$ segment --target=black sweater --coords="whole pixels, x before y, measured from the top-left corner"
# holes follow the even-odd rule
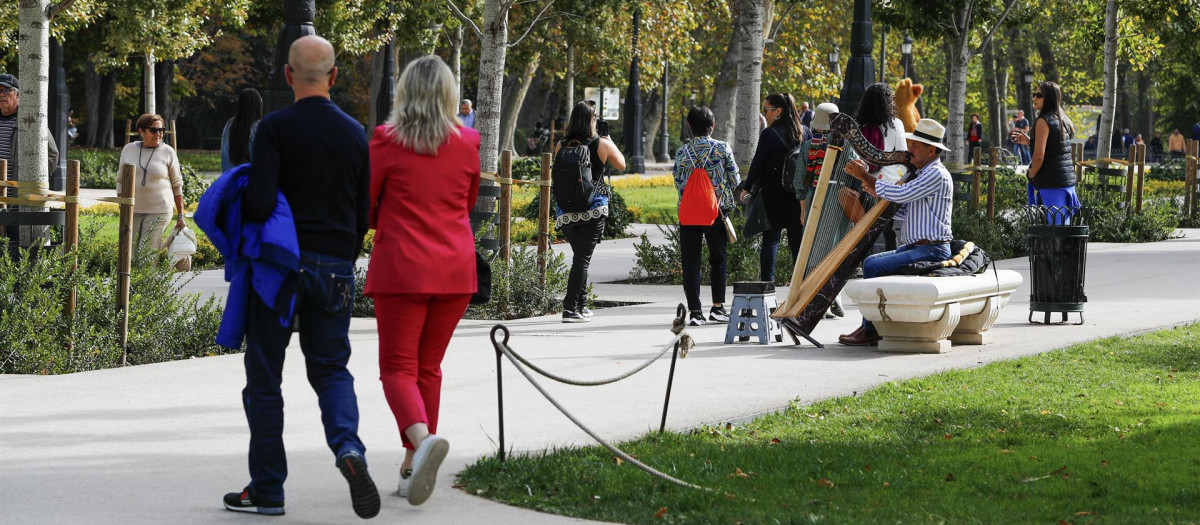
[[[363,127],[325,97],[310,97],[298,101],[289,107],[269,114],[261,120],[252,147],[251,173],[243,199],[244,220],[263,221],[274,211],[277,188],[286,197],[294,216],[300,249],[351,260],[357,258],[368,227],[370,173],[368,146]]]

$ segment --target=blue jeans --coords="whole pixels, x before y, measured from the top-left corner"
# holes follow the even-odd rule
[[[308,380],[317,395],[327,443],[337,458],[348,452],[365,453],[365,447],[357,435],[359,415],[352,376],[346,367],[350,354],[348,331],[355,289],[353,262],[323,254],[301,251],[300,280],[296,298],[301,348],[305,358]],[[283,401],[280,389],[285,352],[291,339],[293,329],[281,325],[278,316],[256,294],[251,293],[245,362],[247,384],[243,392],[243,403],[251,434],[249,452],[250,490],[255,497],[265,501],[284,501],[283,485],[287,475],[287,465],[283,441]]]
[[[922,245],[906,244],[893,251],[879,253],[868,256],[863,264],[863,270],[864,278],[870,278],[893,275],[900,268],[912,263],[927,261],[940,261],[948,259],[950,255],[949,244],[936,244]],[[862,326],[866,328],[869,332],[874,333],[875,329],[872,323],[864,318]]]
[[[799,252],[803,233],[802,227],[782,227],[764,231],[762,235],[760,254],[760,281],[775,282],[775,269],[778,249],[783,231],[787,230],[788,240],[788,246],[794,264]]]

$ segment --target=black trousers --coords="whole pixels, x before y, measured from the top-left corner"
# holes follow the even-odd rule
[[[587,282],[587,273],[594,250],[602,239],[604,228],[604,217],[586,221],[566,224],[561,227],[561,231],[567,239],[572,249],[573,254],[566,292],[563,302],[563,309],[578,312],[586,303],[585,290]]]
[[[714,304],[723,304],[725,300],[727,277],[727,244],[728,240],[722,220],[718,218],[711,226],[680,226],[680,242],[685,296],[690,311],[700,311],[702,307],[700,300],[701,274],[700,269],[702,249],[702,242],[707,242],[709,250],[709,257],[712,300]]]
[[[775,268],[778,248],[781,241],[782,232],[786,229],[788,238],[787,243],[794,262],[798,255],[801,245],[803,234],[803,229],[799,224],[789,227],[783,227],[764,231],[762,239],[760,254],[760,281],[775,282]]]

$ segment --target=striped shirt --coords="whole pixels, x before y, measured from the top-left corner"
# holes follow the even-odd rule
[[[732,191],[740,182],[738,168],[727,143],[715,140],[707,136],[695,138],[677,150],[673,172],[674,183],[680,198],[691,174],[694,169],[701,168],[708,172],[720,203],[720,207],[726,211],[732,210],[736,204]]]
[[[11,150],[10,146],[16,146],[12,142],[12,136],[16,131],[17,121],[15,112],[12,116],[6,116],[0,115],[0,159],[8,160],[8,174],[6,174],[10,180],[14,164],[13,159],[16,157],[16,151]]]
[[[881,180],[876,181],[875,190],[879,197],[900,204],[894,219],[904,219],[899,238],[901,246],[921,240],[938,241],[953,240],[951,221],[953,186],[951,176],[940,159],[934,159],[918,171],[915,179],[903,184],[894,184]]]

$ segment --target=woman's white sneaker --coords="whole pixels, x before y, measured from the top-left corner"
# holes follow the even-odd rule
[[[410,479],[406,497],[411,505],[421,505],[430,497],[435,486],[439,467],[448,453],[449,445],[447,440],[431,433],[424,439],[414,455],[413,464],[413,472]]]

